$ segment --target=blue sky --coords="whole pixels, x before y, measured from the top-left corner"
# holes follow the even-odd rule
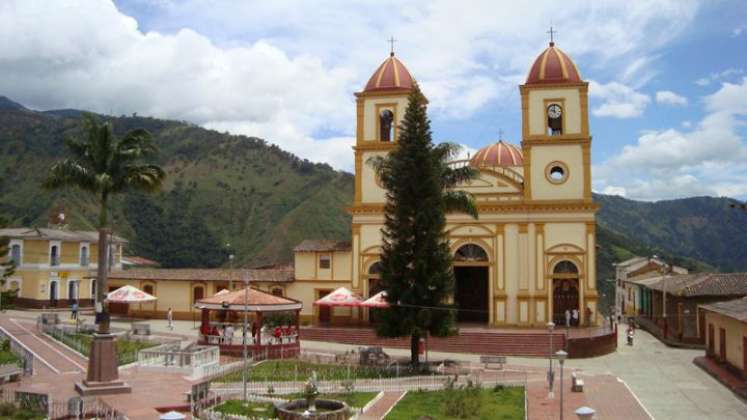
[[[590,97],[594,190],[638,199],[653,200],[698,195],[747,196],[747,6],[741,1],[565,1],[560,12],[556,1],[537,1],[527,5],[498,1],[449,2],[357,1],[273,2],[185,0],[62,0],[57,2],[11,0],[0,5],[0,35],[17,41],[0,46],[0,93],[36,109],[74,107],[103,112],[128,113],[186,120],[219,130],[259,136],[303,157],[329,163],[339,169],[352,170],[353,96],[388,53],[387,37],[395,36],[397,54],[421,84],[429,100],[435,140],[458,142],[469,152],[497,140],[500,129],[507,140],[518,144],[521,122],[518,90],[535,56],[546,46],[549,24],[557,28],[556,43],[575,60],[584,79],[591,82]]]

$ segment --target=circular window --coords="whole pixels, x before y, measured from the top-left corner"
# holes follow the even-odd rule
[[[546,168],[545,174],[548,181],[554,184],[560,184],[565,182],[568,178],[569,172],[567,166],[561,162],[551,162]]]

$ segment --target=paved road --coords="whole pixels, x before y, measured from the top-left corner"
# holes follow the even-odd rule
[[[61,346],[57,343],[36,331],[34,323],[24,319],[19,319],[7,317],[0,317],[0,327],[5,330],[6,334],[14,336],[25,348],[35,354],[35,369],[40,369],[44,372],[59,374],[77,374],[85,372],[87,367],[87,360],[79,355]]]

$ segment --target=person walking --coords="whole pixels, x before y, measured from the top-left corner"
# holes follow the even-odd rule
[[[575,326],[579,326],[579,310],[574,308],[572,312],[572,325]]]
[[[565,322],[566,328],[568,328],[570,327],[571,319],[571,313],[569,309],[566,309],[565,312]]]
[[[73,320],[77,320],[78,318],[78,305],[77,300],[74,300],[71,306],[71,319]]]
[[[174,329],[173,320],[173,312],[171,307],[169,307],[167,311],[167,315],[168,327],[171,331],[172,330]]]

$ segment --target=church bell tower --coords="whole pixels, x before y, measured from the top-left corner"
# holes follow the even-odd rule
[[[531,68],[525,84],[520,86],[522,105],[522,149],[524,158],[525,200],[542,202],[548,200],[592,202],[591,190],[590,155],[591,140],[588,118],[588,82],[583,81],[574,62],[551,41],[548,47],[537,58]]]
[[[385,200],[385,193],[373,169],[367,162],[373,156],[385,155],[395,147],[398,139],[398,127],[406,109],[408,97],[412,89],[414,80],[404,64],[391,52],[389,57],[381,64],[370,78],[363,91],[356,93],[357,119],[355,154],[355,186],[354,207],[376,204],[383,204]]]

